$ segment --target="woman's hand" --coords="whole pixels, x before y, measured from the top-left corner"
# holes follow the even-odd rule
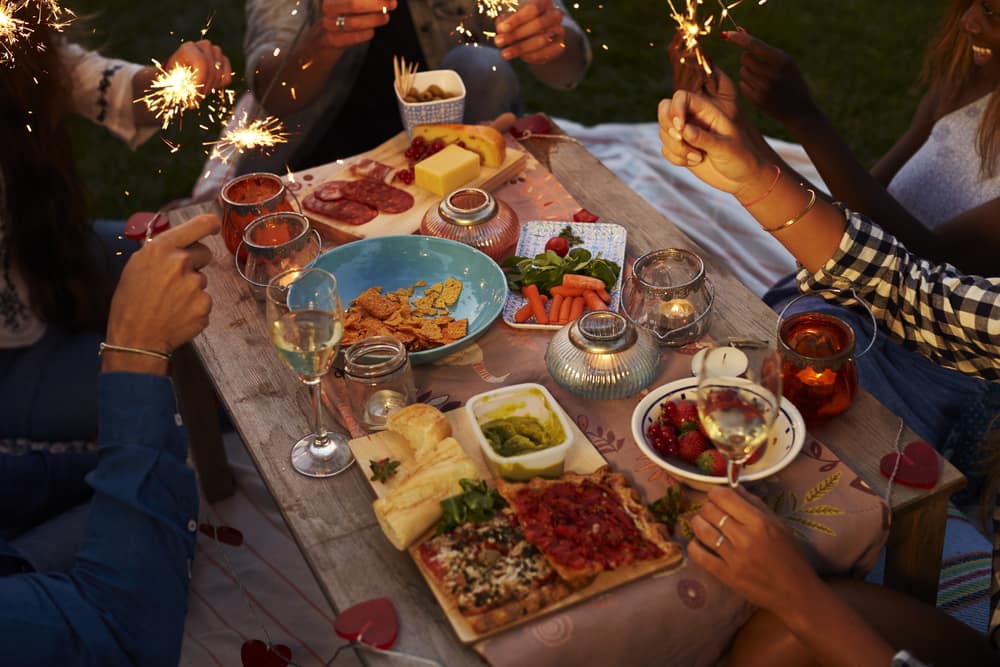
[[[507,60],[519,58],[526,63],[535,65],[547,63],[561,56],[565,49],[565,31],[562,23],[563,13],[553,5],[552,0],[531,0],[520,5],[516,12],[497,18],[494,45],[501,49],[501,56]]]
[[[809,592],[813,586],[822,584],[784,523],[767,508],[761,500],[744,490],[719,487],[710,491],[705,503],[690,524],[697,539],[688,544],[688,555],[691,560],[751,602],[780,616],[803,611],[802,605],[807,605]]]
[[[168,59],[163,68],[168,72],[172,70],[175,65],[182,65],[190,68],[196,72],[196,82],[199,86],[198,90],[203,94],[226,87],[232,81],[232,69],[230,61],[222,51],[220,47],[207,40],[200,40],[196,42],[184,42]]]
[[[773,177],[773,171],[756,153],[753,142],[715,103],[700,95],[679,91],[671,98],[660,102],[658,112],[663,155],[673,164],[687,167],[704,182],[720,190],[734,194],[743,201],[751,198],[740,194],[755,190],[759,183]]]
[[[375,29],[388,24],[390,17],[389,12],[397,8],[397,0],[324,0],[322,4],[322,19],[323,39],[325,44],[336,49],[343,49],[372,40]]]
[[[777,120],[794,133],[796,129],[806,124],[809,118],[815,117],[820,112],[795,61],[783,51],[771,46],[740,29],[722,33],[724,38],[742,49],[739,89],[745,98],[756,108]]]

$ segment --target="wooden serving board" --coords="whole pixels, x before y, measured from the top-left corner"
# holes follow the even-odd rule
[[[390,184],[411,194],[415,204],[405,212],[397,214],[379,213],[373,220],[361,225],[350,225],[329,218],[320,213],[303,208],[304,212],[323,237],[338,243],[343,243],[371,237],[415,233],[419,228],[422,219],[429,207],[439,201],[441,197],[414,184],[407,185],[398,180]],[[355,180],[350,171],[350,165],[362,158],[368,158],[399,170],[409,165],[404,153],[411,142],[405,130],[374,149],[352,157],[293,173],[284,179],[300,202],[325,182],[336,179]],[[504,164],[499,169],[482,166],[479,177],[465,185],[492,191],[516,175],[525,167],[526,153],[508,145]]]
[[[602,594],[607,591],[658,571],[679,565],[684,560],[680,553],[657,560],[640,563],[598,575],[591,584],[536,612],[525,616],[509,624],[484,633],[476,633],[438,585],[434,577],[424,564],[417,551],[419,545],[434,534],[430,531],[407,550],[408,551],[462,643],[472,643],[582,601]],[[368,436],[351,440],[349,444],[358,464],[368,477],[370,461],[387,457],[401,461],[398,473],[385,484],[368,479],[377,497],[381,497],[391,491],[398,482],[406,477],[413,465],[413,458],[404,437],[392,432],[382,431]],[[452,434],[476,465],[482,478],[492,485],[494,479],[474,435],[474,425],[463,408],[445,413],[453,430]],[[607,463],[604,458],[571,419],[572,445],[567,456],[565,467],[567,471],[585,474],[590,473]]]

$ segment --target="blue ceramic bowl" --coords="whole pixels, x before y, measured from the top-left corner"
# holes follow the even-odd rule
[[[414,364],[427,363],[447,356],[482,335],[500,313],[507,295],[506,279],[500,267],[485,254],[467,245],[446,239],[415,235],[378,237],[352,242],[329,250],[316,259],[312,264],[335,274],[340,295],[345,307],[366,289],[378,285],[386,292],[408,287],[421,280],[428,285],[453,277],[463,282],[462,293],[451,314],[457,319],[468,318],[468,334],[462,339],[437,348],[410,353],[410,361]]]

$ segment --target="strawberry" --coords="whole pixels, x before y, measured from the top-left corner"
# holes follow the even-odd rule
[[[726,460],[720,452],[716,449],[707,449],[698,456],[695,462],[701,472],[709,475],[720,476],[725,474],[727,465]]]
[[[682,459],[690,463],[694,463],[700,454],[709,449],[709,442],[698,430],[690,430],[678,438],[678,456]]]
[[[676,412],[673,417],[675,425],[679,428],[687,422],[698,424],[699,420],[697,408],[697,404],[693,401],[688,400],[676,401]]]

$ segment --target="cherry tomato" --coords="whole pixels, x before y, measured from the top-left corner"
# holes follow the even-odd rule
[[[561,257],[565,257],[569,250],[569,243],[567,239],[557,236],[558,237],[553,237],[548,240],[545,246],[545,251],[552,251]]]

